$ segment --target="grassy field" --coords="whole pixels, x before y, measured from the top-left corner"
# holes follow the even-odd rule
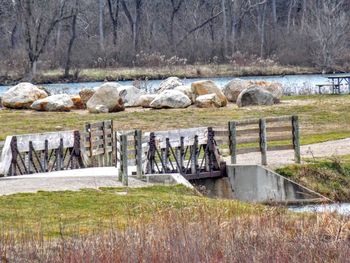
[[[67,192],[27,194],[19,194],[0,198],[0,257],[3,262],[275,262],[345,262],[350,252],[350,231],[349,218],[331,214],[293,214],[284,209],[250,205],[228,200],[214,200],[198,196],[193,192],[181,186],[167,187],[157,187],[134,189],[118,189],[85,190],[78,192]]]
[[[78,129],[82,130],[84,123],[112,119],[115,121],[116,128],[120,130],[141,129],[145,131],[164,130],[205,126],[226,126],[228,121],[250,118],[254,118],[278,116],[295,114],[300,116],[300,121],[302,140],[302,144],[307,144],[337,139],[345,138],[350,136],[350,95],[337,96],[333,95],[311,96],[285,97],[280,105],[261,107],[255,107],[239,108],[235,105],[231,104],[227,107],[218,109],[203,109],[193,108],[169,110],[157,110],[129,109],[124,112],[105,114],[89,114],[85,111],[75,111],[67,113],[58,113],[10,110],[0,110],[0,141],[5,139],[9,135],[74,129]]]
[[[100,81],[108,80],[112,81],[119,80],[152,79],[164,79],[168,77],[175,76],[182,78],[212,77],[245,76],[282,75],[308,74],[315,73],[320,73],[319,69],[305,67],[287,66],[282,66],[278,65],[274,66],[242,66],[236,67],[229,64],[223,64],[219,65],[215,64],[200,64],[196,65],[167,66],[155,67],[137,67],[103,68],[85,69],[79,70],[79,74],[77,76],[73,76],[67,79],[63,78],[63,70],[57,70],[39,71],[35,78],[34,82],[38,84],[43,83],[72,82],[77,82]],[[14,73],[0,78],[1,84],[17,82],[21,79],[21,75]]]
[[[34,194],[19,194],[0,197],[0,225],[2,232],[14,231],[20,233],[23,229],[27,233],[40,233],[46,237],[56,237],[61,235],[70,236],[87,234],[112,228],[121,229],[134,226],[140,223],[149,223],[156,217],[169,210],[189,213],[194,222],[202,209],[213,215],[218,213],[227,218],[249,214],[258,214],[270,209],[259,206],[247,205],[236,201],[214,200],[198,196],[195,191],[181,186],[154,186],[147,188],[132,189],[116,188],[86,189],[79,192],[41,192]]]

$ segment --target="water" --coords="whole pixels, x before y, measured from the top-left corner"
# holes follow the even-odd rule
[[[350,217],[350,203],[340,203],[336,204],[330,204],[314,205],[310,205],[298,207],[290,207],[289,209],[295,212],[315,212],[319,213],[328,212],[333,213],[331,212],[336,212],[342,215],[349,215]]]
[[[259,80],[275,82],[279,82],[283,84],[285,95],[301,95],[314,94],[318,93],[318,89],[315,85],[328,82],[327,75],[315,74],[313,75],[296,75],[274,76],[266,76],[244,77],[241,79],[254,80]],[[68,94],[78,94],[81,89],[86,88],[92,88],[100,86],[104,82],[83,82],[81,83],[73,83],[51,84],[45,84],[41,85],[48,89],[53,94],[67,93]],[[224,77],[222,78],[201,78],[185,79],[184,82],[187,85],[195,81],[206,79],[212,79],[218,86],[222,87],[235,77]],[[147,81],[142,81],[138,83],[142,89],[146,89],[148,92],[152,92],[156,88],[157,88],[161,80],[151,80]],[[7,91],[11,86],[0,86],[0,95]],[[122,85],[134,85],[133,81],[118,81]],[[348,92],[348,87],[343,85],[342,92]],[[331,92],[329,88],[324,90],[325,93]]]

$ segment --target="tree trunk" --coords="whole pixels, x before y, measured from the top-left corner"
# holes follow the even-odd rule
[[[99,40],[100,48],[103,52],[104,50],[104,36],[103,19],[104,2],[103,0],[99,0]]]
[[[221,0],[221,7],[223,14],[223,56],[226,60],[227,54],[227,24],[226,7],[226,0]]]
[[[76,36],[76,24],[78,12],[78,6],[76,3],[76,10],[72,19],[71,32],[71,37],[69,43],[67,52],[67,56],[65,68],[64,77],[69,77],[70,70],[71,64],[71,56],[72,50]]]
[[[277,23],[277,11],[276,0],[272,0],[272,13],[274,26],[276,27]]]

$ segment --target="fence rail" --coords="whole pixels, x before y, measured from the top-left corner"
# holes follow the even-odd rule
[[[14,175],[20,173],[44,172],[53,170],[77,168],[88,166],[96,167],[111,166],[119,167],[122,181],[126,184],[130,166],[136,166],[135,176],[142,177],[145,173],[162,172],[191,172],[194,177],[198,175],[198,171],[219,172],[222,160],[221,156],[225,154],[231,156],[231,163],[237,163],[237,155],[255,152],[261,153],[261,163],[266,166],[268,162],[267,153],[271,151],[294,150],[296,162],[300,162],[299,122],[297,116],[286,116],[275,118],[253,119],[229,122],[227,126],[213,127],[203,127],[165,131],[143,132],[141,130],[115,131],[116,123],[110,120],[94,123],[89,123],[85,125],[83,132],[75,131],[19,136],[9,136],[4,145],[4,152],[0,168],[0,174],[7,175]],[[74,165],[68,160],[72,158],[76,161]],[[214,169],[208,166],[213,165]],[[83,163],[85,159],[89,160]],[[0,141],[0,149],[2,145]]]

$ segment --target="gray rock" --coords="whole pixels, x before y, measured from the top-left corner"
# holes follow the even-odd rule
[[[242,107],[254,105],[273,105],[274,103],[274,98],[272,94],[266,90],[258,86],[254,87],[250,87],[241,92],[237,100],[237,106]]]
[[[178,86],[173,89],[176,90],[177,90],[183,93],[191,99],[192,103],[195,103],[196,97],[196,96],[192,91],[192,90],[191,86],[180,85],[182,86]]]
[[[186,108],[190,106],[191,104],[191,100],[183,93],[179,91],[175,90],[166,90],[157,96],[150,104],[151,108],[159,109],[164,108]]]
[[[221,102],[217,95],[214,93],[211,94],[203,95],[196,98],[195,105],[200,108],[220,108],[221,106]]]
[[[31,109],[39,111],[70,111],[74,106],[74,104],[70,96],[66,94],[57,94],[59,95],[55,95],[44,98],[36,101],[31,105]]]
[[[227,97],[228,101],[236,103],[237,99],[241,92],[250,86],[251,86],[251,82],[249,81],[238,79],[234,79],[224,86],[223,90],[222,90],[225,96]]]
[[[21,83],[11,88],[6,92],[4,94],[2,100],[3,106],[8,108],[19,109],[29,109],[32,104],[36,101],[40,99],[46,98],[48,96],[46,92],[38,88],[34,85],[30,83]]]
[[[138,104],[139,105],[144,108],[151,108],[150,103],[151,105],[151,102],[159,95],[155,94],[144,94],[146,95],[142,95],[139,97]]]
[[[226,106],[228,102],[226,97],[221,90],[213,81],[209,80],[205,80],[201,81],[195,82],[191,84],[192,93],[197,97],[203,95],[205,95],[215,93],[219,99],[221,103],[221,107],[222,107]]]
[[[125,107],[136,107],[140,106],[139,101],[140,97],[143,95],[145,95],[145,92],[133,86],[122,86],[118,88],[120,96],[121,96],[124,102]]]
[[[97,108],[102,105],[106,107],[108,110],[108,112],[115,112],[124,111],[125,109],[124,103],[122,98],[119,94],[119,90],[117,89],[121,86],[119,84],[115,85],[114,83],[110,84],[111,83],[106,83],[97,89],[93,96],[91,97],[87,103],[87,107],[90,113],[98,113],[101,111]]]
[[[161,82],[158,88],[157,90],[156,88],[156,92],[159,94],[166,90],[171,90],[179,86],[182,86],[183,84],[183,83],[179,78],[175,77],[170,77]]]
[[[96,113],[109,113],[109,108],[108,110],[107,106],[103,105],[97,105],[95,109],[96,111]]]

